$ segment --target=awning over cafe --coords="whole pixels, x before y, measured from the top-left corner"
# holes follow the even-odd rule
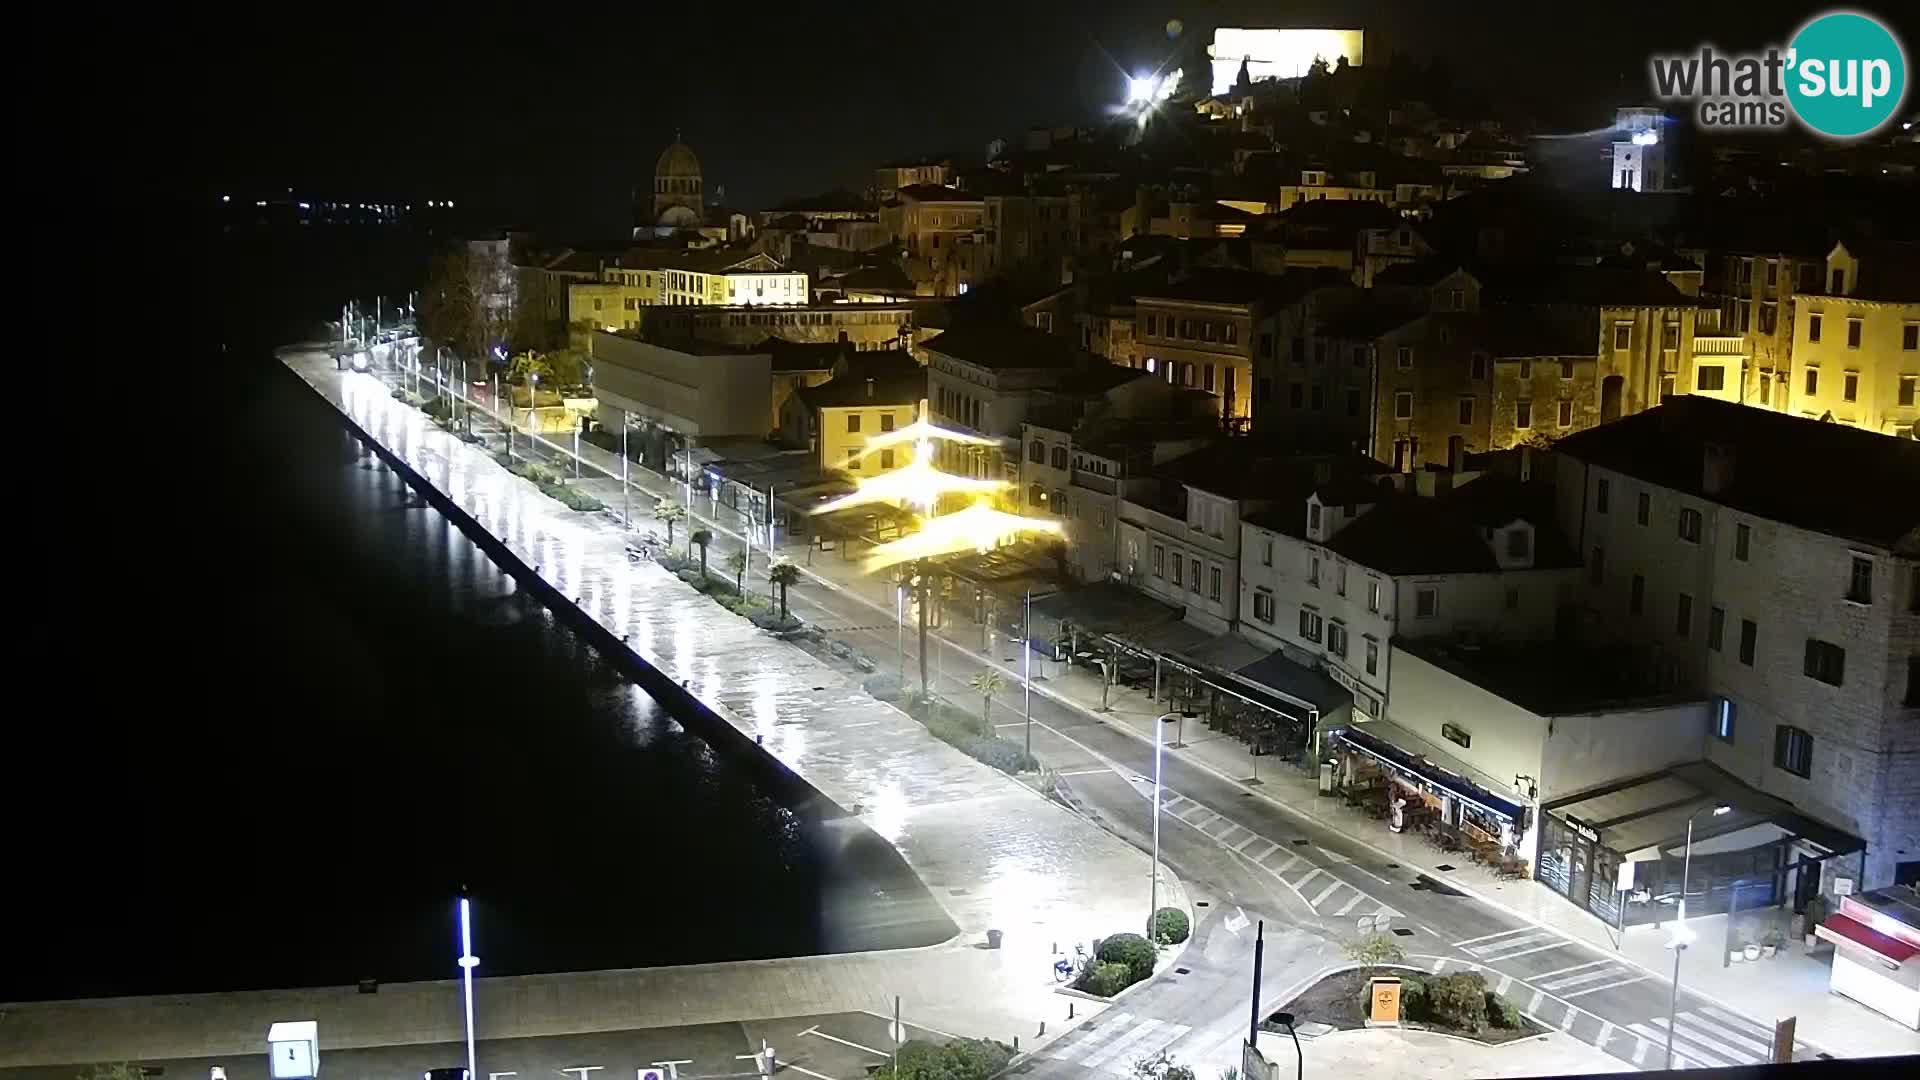
[[[1420,741],[1411,733],[1379,720],[1364,725],[1339,728],[1329,733],[1331,737],[1374,759],[1391,771],[1446,793],[1462,802],[1511,822],[1520,820],[1523,809],[1521,805],[1468,778],[1468,767],[1435,751],[1414,752],[1389,740],[1390,736],[1410,745]]]
[[[1632,861],[1653,861],[1685,842],[1688,820],[1692,817],[1694,854],[1743,850],[1783,840],[1803,840],[1833,856],[1860,851],[1865,841],[1805,816],[1790,804],[1750,787],[1707,762],[1692,762],[1604,785],[1549,801],[1542,808],[1557,818],[1577,822],[1599,834],[1600,842]],[[1718,805],[1732,808],[1727,814],[1711,814]]]

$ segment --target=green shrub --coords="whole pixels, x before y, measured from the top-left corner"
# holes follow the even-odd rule
[[[1380,966],[1404,962],[1404,952],[1391,935],[1382,933],[1371,933],[1344,943],[1343,949],[1348,958],[1359,964],[1367,966]]]
[[[1190,931],[1190,923],[1187,914],[1179,909],[1167,907],[1158,909],[1154,914],[1152,924],[1154,940],[1161,944],[1180,944],[1188,938]]]
[[[1427,984],[1427,993],[1433,1017],[1444,1024],[1470,1032],[1478,1032],[1485,1026],[1487,1019],[1487,991],[1484,978],[1477,973],[1468,972],[1432,978]]]
[[[790,615],[783,619],[777,611],[769,610],[758,610],[748,617],[759,628],[773,632],[790,632],[800,629],[803,624],[799,619]]]
[[[1134,982],[1130,968],[1124,963],[1101,961],[1088,966],[1076,984],[1076,988],[1103,997],[1112,997]]]
[[[883,1065],[870,1075],[878,1080],[985,1080],[1005,1069],[1012,1057],[1012,1048],[992,1040],[957,1039],[943,1045],[921,1040],[910,1040],[900,1045],[896,1065]]]
[[[969,736],[954,745],[963,752],[981,762],[1010,775],[1033,770],[1038,767],[1038,762],[1017,743],[1010,740],[989,736]]]
[[[1151,976],[1157,953],[1153,945],[1140,935],[1123,932],[1104,939],[1101,943],[1098,955],[1101,960],[1126,964],[1133,976],[1132,981],[1141,981]]]
[[[1520,1009],[1512,1002],[1502,998],[1490,991],[1486,994],[1486,1010],[1489,1020],[1494,1026],[1510,1030],[1517,1030],[1525,1027],[1526,1021]]]

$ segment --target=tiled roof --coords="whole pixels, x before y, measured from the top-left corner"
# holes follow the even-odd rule
[[[1380,270],[1374,277],[1375,285],[1431,286],[1461,268],[1458,262],[1441,257],[1434,257],[1413,261],[1393,264]]]
[[[903,352],[891,354],[895,361],[890,363],[863,363],[823,384],[797,389],[796,393],[807,406],[814,409],[868,406],[913,406],[927,396],[927,371]],[[864,354],[870,360],[875,354]]]
[[[1068,339],[1026,326],[1007,324],[984,324],[955,327],[928,341],[925,349],[988,369],[1059,368],[1072,367],[1079,358]]]
[[[938,201],[945,202],[979,202],[983,201],[979,195],[943,185],[921,184],[898,188],[898,196],[903,199],[910,199],[922,202]]]
[[[1163,286],[1142,289],[1135,295],[1140,301],[1167,300],[1239,305],[1263,304],[1284,305],[1317,288],[1338,284],[1345,279],[1345,275],[1331,268],[1300,269],[1277,275],[1227,268],[1201,268]]]
[[[1849,295],[1860,299],[1891,302],[1920,303],[1920,244],[1856,240],[1844,241],[1847,251],[1859,260],[1859,277]]]
[[[1696,303],[1660,273],[1648,270],[1585,265],[1577,266],[1548,264],[1481,271],[1485,297],[1493,302],[1603,306],[1690,306]]]
[[[1812,531],[1920,555],[1920,442],[1789,415],[1683,394],[1654,409],[1566,437],[1555,444],[1555,452],[1725,505],[1739,511]],[[1731,452],[1731,477],[1716,495],[1704,493],[1706,452],[1710,444]]]

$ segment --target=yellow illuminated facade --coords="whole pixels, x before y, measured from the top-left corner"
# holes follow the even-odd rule
[[[824,406],[819,409],[818,443],[823,467],[862,476],[872,476],[893,470],[913,457],[913,447],[888,443],[881,449],[873,441],[909,426],[913,416],[913,409],[899,404],[883,405],[838,407]],[[876,446],[875,452],[867,453],[869,446]]]

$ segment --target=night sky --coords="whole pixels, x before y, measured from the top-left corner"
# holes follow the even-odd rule
[[[704,160],[709,191],[724,184],[728,203],[750,209],[840,185],[859,186],[877,161],[924,152],[981,153],[989,139],[1042,123],[1090,123],[1123,92],[1123,70],[1156,65],[1172,51],[1167,20],[1183,19],[1186,44],[1204,44],[1213,25],[1363,26],[1371,64],[1395,50],[1445,57],[1459,78],[1562,129],[1602,124],[1612,105],[1642,93],[1646,52],[1713,41],[1730,47],[1781,38],[1820,5],[1761,2],[1415,3],[1369,0],[1291,3],[985,0],[953,3],[522,5],[467,4],[421,13],[399,6],[314,5],[299,23],[289,7],[209,5],[155,30],[190,41],[191,60],[169,52],[143,58],[166,69],[129,104],[158,121],[149,130],[198,169],[198,193],[296,188],[319,195],[423,199],[437,195],[498,207],[516,222],[570,234],[615,232],[626,225],[628,194],[678,128]]]

